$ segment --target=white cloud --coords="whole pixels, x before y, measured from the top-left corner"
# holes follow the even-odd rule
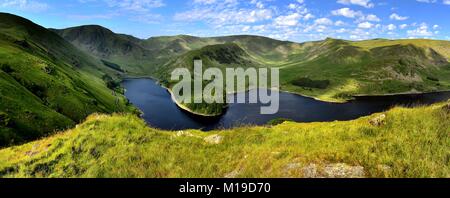
[[[373,5],[375,4],[371,3],[371,0],[339,0],[336,2],[341,4],[348,5],[352,5],[350,4],[362,6],[367,8],[371,8],[375,6]]]
[[[416,0],[417,2],[426,3],[435,3],[439,1],[437,0]],[[446,5],[450,5],[450,0],[442,0],[442,3]]]
[[[336,21],[334,25],[337,26],[342,26],[346,25],[345,22],[344,22],[340,20],[339,20],[337,21]]]
[[[366,16],[365,19],[369,21],[380,22],[381,20],[379,17],[373,14],[370,14]]]
[[[197,4],[202,4],[209,5],[217,2],[215,1],[217,0],[194,0],[194,3]]]
[[[327,18],[320,18],[318,19],[317,19],[313,22],[317,25],[332,25],[333,23],[333,21]]]
[[[416,0],[417,2],[426,3],[435,3],[438,1],[436,0]]]
[[[273,18],[273,11],[269,9],[240,9],[232,7],[223,9],[222,7],[209,8],[205,8],[197,8],[188,11],[175,14],[174,19],[178,21],[204,21],[210,24],[219,25],[237,24],[246,23],[254,23],[271,19]]]
[[[334,10],[330,13],[333,13],[331,14],[337,16],[341,16],[349,18],[353,18],[364,15],[361,13],[363,12],[351,10],[350,8],[340,8],[342,9]]]
[[[121,8],[126,10],[137,11],[147,11],[152,8],[154,8],[161,7],[165,5],[162,1],[163,0],[103,0],[111,7],[116,7]]]
[[[301,17],[301,15],[297,13],[295,13],[288,15],[284,16],[280,16],[276,18],[274,22],[275,22],[276,25],[285,26],[293,26],[297,25]]]
[[[428,26],[426,23],[421,23],[418,28],[413,30],[408,30],[407,32],[408,36],[413,37],[426,37],[433,36],[433,32],[429,31]]]
[[[358,23],[358,28],[365,29],[369,29],[373,27],[374,25],[372,23],[368,22],[364,22],[359,24]]]
[[[402,16],[401,16],[396,13],[394,13],[390,15],[390,19],[395,20],[401,21],[406,20],[410,17]]]
[[[0,8],[12,8],[22,10],[24,11],[39,12],[47,10],[49,8],[48,4],[32,0],[0,0]]]
[[[341,29],[336,30],[336,33],[344,33],[348,31],[348,30],[344,28],[339,28]]]
[[[308,20],[316,17],[312,14],[310,13],[306,14],[303,18],[304,20]]]
[[[396,30],[397,26],[393,24],[390,24],[386,26],[386,29],[390,31]]]

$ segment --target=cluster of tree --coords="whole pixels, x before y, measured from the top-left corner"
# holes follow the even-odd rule
[[[11,67],[10,65],[2,63],[1,65],[0,63],[0,70],[1,70],[6,73],[11,73],[15,71],[11,68]]]
[[[120,87],[120,82],[119,82],[115,80],[110,76],[108,74],[104,74],[102,78],[105,82],[108,88],[114,90]]]
[[[439,79],[437,78],[428,76],[427,79],[432,81],[439,82]]]
[[[119,65],[105,60],[101,60],[104,65],[112,69],[122,72],[124,72],[124,71]]]
[[[10,122],[10,118],[8,114],[4,112],[0,112],[0,127],[6,127],[8,126]]]
[[[267,124],[271,126],[275,126],[281,124],[285,122],[293,122],[293,120],[292,119],[280,118],[275,118],[277,119],[270,120]]]
[[[207,103],[203,102],[205,103],[191,103],[185,104],[188,108],[196,112],[213,115],[218,115],[222,114],[225,108],[226,108],[226,104],[224,103],[213,103],[211,104]]]
[[[299,78],[297,79],[292,81],[291,83],[296,86],[309,88],[324,89],[328,88],[329,84],[330,86],[330,81],[328,80],[313,80],[309,78]]]

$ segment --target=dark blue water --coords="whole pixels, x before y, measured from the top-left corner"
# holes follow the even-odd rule
[[[225,115],[212,119],[195,116],[180,109],[173,102],[169,93],[163,88],[150,79],[127,79],[122,83],[126,89],[126,97],[136,106],[144,112],[143,118],[152,127],[169,130],[196,129],[208,130],[226,128],[230,128],[245,125],[263,125],[272,120],[278,118],[284,118],[291,119],[298,122],[312,122],[353,120],[360,117],[387,110],[396,105],[411,106],[436,103],[450,99],[450,92],[388,96],[360,97],[353,101],[343,104],[330,103],[318,101],[310,98],[288,93],[280,92],[280,109],[278,113],[273,115],[261,115],[260,110],[261,104],[231,104]]]

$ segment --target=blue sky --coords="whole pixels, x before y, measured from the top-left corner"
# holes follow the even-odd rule
[[[152,36],[185,34],[197,36],[217,36],[239,34],[250,34],[266,36],[278,39],[295,41],[299,42],[313,40],[318,40],[328,37],[356,40],[376,38],[428,38],[450,40],[450,0],[279,0],[153,0],[4,0],[0,0],[0,11],[20,15],[48,28],[62,28],[90,24],[96,24],[104,26],[118,33],[128,34],[141,38],[148,38]]]

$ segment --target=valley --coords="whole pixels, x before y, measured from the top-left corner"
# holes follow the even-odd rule
[[[16,15],[0,12],[0,177],[153,177],[160,178],[185,177],[244,178],[261,177],[306,177],[310,178],[335,177],[450,177],[449,152],[450,105],[448,101],[450,86],[450,41],[415,39],[396,40],[378,39],[360,41],[352,41],[329,38],[324,40],[298,43],[257,36],[245,35],[202,38],[184,35],[155,37],[144,39],[117,33],[97,25],[82,26],[63,29],[48,29]],[[278,114],[264,116],[259,114],[260,104],[187,104],[173,102],[170,92],[177,81],[170,81],[170,73],[177,68],[185,68],[192,72],[194,60],[202,59],[205,68],[280,68],[281,109]],[[235,94],[254,91],[247,87]],[[190,113],[182,111],[176,103]]]
[[[450,90],[450,65],[448,61],[450,57],[450,41],[445,41],[418,39],[395,40],[379,39],[363,41],[349,41],[330,38],[322,41],[299,43],[280,41],[264,37],[254,36],[232,36],[205,38],[182,35],[170,37],[158,37],[142,40],[114,33],[104,28],[98,27],[83,26],[62,30],[53,30],[79,48],[100,58],[116,63],[125,69],[129,75],[147,75],[158,79],[162,85],[170,88],[175,82],[170,82],[170,73],[176,68],[184,68],[193,69],[193,60],[202,59],[205,67],[216,67],[220,68],[231,67],[275,67],[280,69],[281,90],[315,98],[319,100],[330,102],[345,102],[353,99],[354,95],[377,95],[407,93],[420,93]],[[119,57],[139,57],[135,60],[145,60],[145,64],[126,60]],[[96,48],[105,49],[129,49],[118,52],[114,51],[103,52]],[[106,41],[97,40],[104,32],[111,38]],[[190,110],[208,114],[202,107],[194,108]],[[124,43],[121,47],[113,46]]]
[[[386,112],[376,114],[350,121],[331,122],[298,123],[286,121],[273,126],[244,126],[226,130],[214,130],[207,133],[196,130],[163,131],[149,126],[140,118],[131,114],[115,114],[111,115],[97,114],[91,115],[77,127],[37,141],[0,150],[0,177],[53,178],[277,178],[406,178],[449,178],[450,174],[448,153],[450,142],[448,131],[450,127],[450,103],[446,102],[423,107],[409,108],[396,107]]]
[[[192,71],[194,59],[202,59],[205,69],[211,67],[223,68],[230,67],[259,67],[280,68],[280,90],[313,98],[321,101],[342,103],[351,100],[358,95],[389,95],[399,93],[420,93],[450,90],[450,41],[444,41],[417,39],[413,40],[393,40],[379,39],[363,41],[348,41],[328,38],[322,41],[299,43],[280,41],[264,37],[246,35],[203,38],[184,35],[157,37],[146,39],[140,39],[127,35],[117,34],[103,27],[95,25],[75,27],[61,30],[44,28],[26,19],[2,12],[0,27],[0,59],[2,79],[0,113],[2,120],[0,145],[14,145],[41,137],[56,131],[70,128],[92,113],[132,112],[139,113],[124,96],[120,83],[125,78],[150,76],[169,89],[177,82],[170,81],[170,72],[176,68],[186,68]],[[225,104],[180,104],[187,110],[195,114],[204,115],[223,115],[226,111]]]

